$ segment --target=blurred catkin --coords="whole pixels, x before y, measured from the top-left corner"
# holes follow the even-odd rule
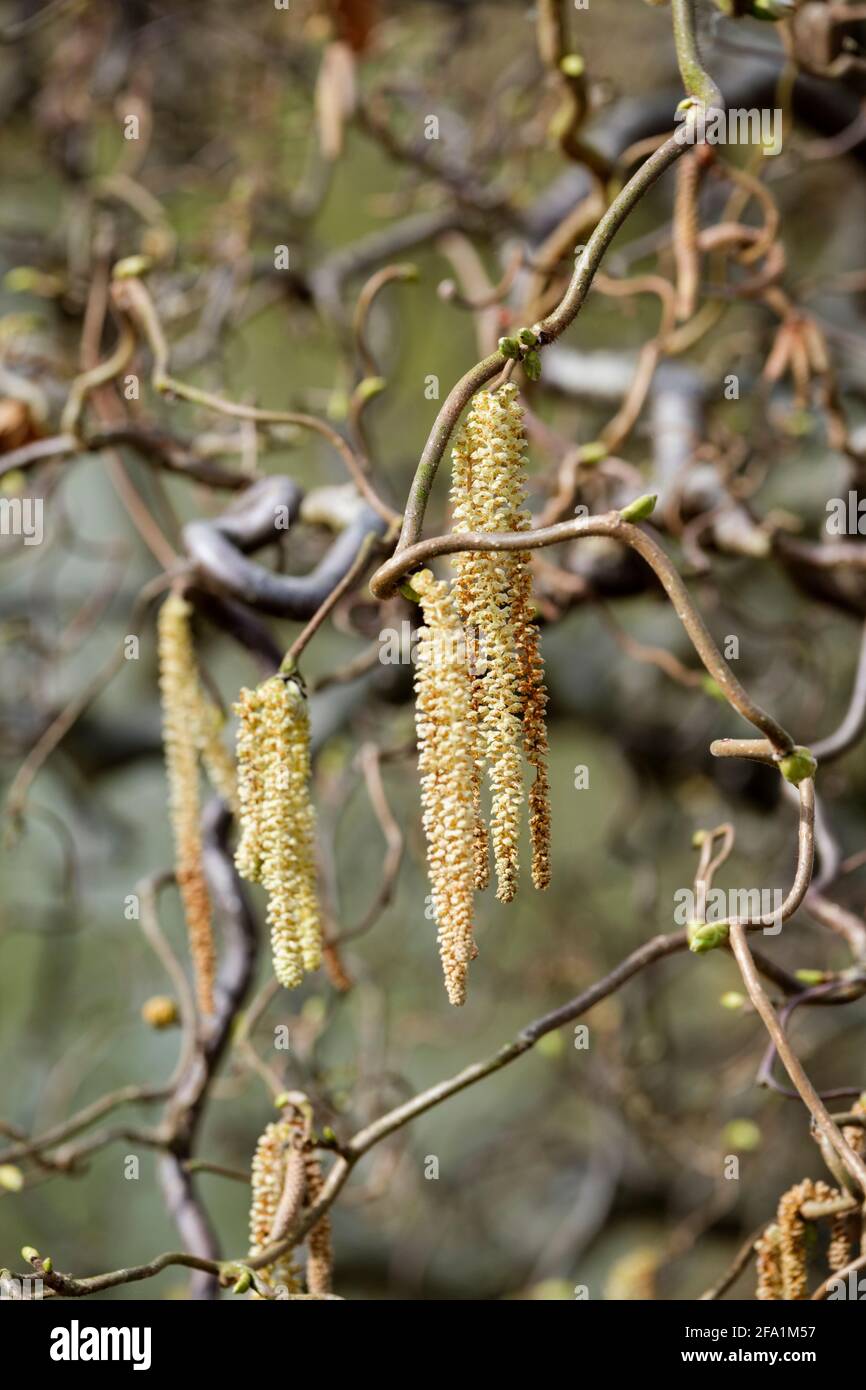
[[[416,665],[416,720],[423,815],[429,871],[445,983],[450,1003],[460,1006],[465,1000],[467,967],[474,954],[472,909],[475,872],[473,843],[474,823],[473,780],[474,728],[470,682],[461,623],[447,585],[436,580],[428,569],[412,577],[413,588],[419,594],[426,626],[420,629]]]
[[[481,887],[487,848],[477,828],[480,817],[480,769],[487,765],[492,801],[490,828],[500,900],[511,901],[517,887],[519,819],[523,793],[521,747],[535,775],[529,799],[533,883],[541,890],[549,885],[549,787],[547,771],[546,696],[537,627],[533,620],[532,588],[529,552],[466,552],[455,556],[455,596],[473,660],[472,703],[478,735],[476,754],[476,878]],[[514,385],[506,382],[497,392],[477,392],[453,451],[452,502],[454,532],[521,532],[532,527],[526,500],[527,447],[521,410]]]
[[[239,717],[238,753],[241,836],[236,855],[237,872],[247,879],[261,882],[268,892],[268,912],[275,976],[287,989],[299,985],[305,973],[316,970],[322,962],[322,947],[314,850],[315,815],[310,797],[310,734],[306,700],[296,678],[275,676],[253,691],[242,689],[235,710]]]
[[[158,640],[164,750],[169,789],[169,806],[175,846],[176,876],[184,910],[199,1008],[203,1015],[212,1014],[215,960],[210,901],[202,867],[196,702],[198,680],[190,624],[191,607],[179,593],[171,591],[160,608],[158,620]]]
[[[250,1256],[257,1256],[276,1238],[272,1235],[286,1187],[286,1170],[289,1159],[295,1152],[292,1127],[286,1120],[269,1123],[258,1141],[252,1163],[251,1177],[250,1238]],[[284,1285],[290,1294],[302,1292],[299,1273],[290,1254],[286,1254],[272,1265],[263,1268],[258,1272],[264,1283],[275,1290]],[[298,1207],[303,1197],[304,1170],[300,1165],[300,1191]]]

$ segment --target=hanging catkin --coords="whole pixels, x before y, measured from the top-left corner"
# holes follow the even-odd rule
[[[234,710],[239,715],[238,753],[241,836],[236,856],[237,871],[247,879],[261,881],[268,893],[267,918],[271,933],[273,964],[276,978],[288,989],[300,984],[304,974],[316,970],[322,962],[322,943],[317,895],[314,848],[315,816],[310,796],[310,734],[306,700],[296,678],[276,675],[254,691],[243,689]]]
[[[835,1216],[831,1229],[831,1236],[828,1249],[828,1264],[831,1271],[837,1272],[847,1267],[853,1258],[852,1254],[851,1225],[850,1217],[844,1214]]]
[[[783,1291],[782,1296],[786,1301],[806,1299],[807,1283],[805,1223],[799,1212],[804,1203],[811,1201],[826,1202],[839,1194],[823,1182],[805,1179],[782,1195],[778,1207],[777,1218],[780,1234],[781,1270]]]
[[[215,958],[209,897],[202,867],[196,705],[198,679],[190,627],[191,607],[179,593],[171,592],[161,606],[158,619],[158,639],[164,749],[169,789],[169,806],[174,839],[177,882],[183,904],[199,1008],[203,1015],[212,1013]]]
[[[256,1256],[277,1238],[273,1235],[281,1203],[286,1187],[286,1170],[289,1159],[295,1152],[292,1127],[286,1120],[269,1123],[258,1141],[252,1164],[251,1181],[250,1234],[250,1256]],[[273,1264],[260,1269],[259,1274],[265,1284],[276,1291],[282,1286],[290,1293],[302,1292],[299,1274],[290,1253],[283,1256]],[[299,1171],[299,1185],[298,1208],[303,1198],[304,1167],[301,1161]]]
[[[204,769],[212,786],[230,809],[236,814],[238,810],[237,783],[235,763],[221,736],[225,721],[221,712],[205,694],[197,680],[193,693],[193,712],[195,739]]]
[[[481,599],[486,585],[487,557],[478,553],[466,552],[455,556],[455,601],[464,626],[467,660],[469,669],[472,722],[476,732],[480,730],[482,703],[482,679],[486,668],[481,636]],[[454,529],[464,531],[481,530],[481,522],[474,500],[472,452],[476,437],[471,418],[462,431],[453,451],[452,497]],[[474,881],[478,891],[484,891],[490,882],[489,838],[482,807],[482,786],[484,762],[480,742],[476,736],[472,764]]]
[[[420,599],[426,626],[420,629],[416,665],[416,720],[423,815],[429,871],[441,959],[449,1001],[458,1006],[465,1001],[467,967],[474,954],[472,908],[474,881],[473,833],[474,829],[473,782],[474,734],[470,685],[462,628],[447,585],[436,580],[428,569],[413,576],[412,584]]]
[[[547,887],[550,879],[549,852],[550,817],[545,710],[547,701],[537,629],[533,617],[529,552],[465,552],[455,556],[455,595],[470,649],[479,652],[473,679],[473,703],[478,731],[477,764],[487,764],[492,799],[491,832],[498,883],[497,897],[509,902],[516,893],[520,807],[523,799],[521,746],[535,774],[529,803],[533,881],[539,890]],[[474,398],[465,424],[453,451],[452,511],[455,532],[518,532],[530,529],[531,519],[526,504],[526,440],[516,388],[508,382],[496,392],[480,391]]]
[[[320,1297],[330,1294],[332,1285],[333,1260],[330,1219],[326,1212],[310,1230],[306,1239],[308,1255],[306,1269],[307,1292]],[[320,1163],[317,1155],[309,1150],[304,1156],[306,1176],[306,1201],[311,1206],[318,1198],[324,1185]]]
[[[757,1258],[757,1283],[756,1298],[761,1301],[780,1301],[783,1297],[783,1287],[781,1266],[780,1233],[779,1227],[774,1224],[768,1227],[756,1243],[755,1247]]]

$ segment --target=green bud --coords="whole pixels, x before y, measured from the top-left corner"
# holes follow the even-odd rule
[[[290,1098],[289,1093],[284,1091],[275,1096],[274,1101],[274,1105],[276,1109],[284,1109],[290,1102]]]
[[[538,352],[532,349],[526,353],[523,362],[523,366],[527,376],[532,381],[536,381],[540,379],[542,367],[541,366],[541,358]]]
[[[536,1045],[536,1051],[549,1058],[554,1058],[562,1055],[564,1047],[564,1043],[562,1034],[560,1030],[555,1030],[546,1034],[540,1039]]]
[[[354,393],[356,398],[362,401],[366,401],[373,398],[384,391],[387,386],[387,382],[385,378],[376,376],[363,379],[355,389]]]
[[[337,1138],[336,1133],[330,1125],[323,1126],[322,1135],[322,1139],[324,1143],[331,1144],[335,1144]]]
[[[563,56],[559,64],[560,69],[566,77],[575,78],[582,76],[585,71],[585,60],[579,53],[571,53]]]
[[[722,1135],[724,1143],[734,1150],[748,1152],[756,1150],[760,1146],[762,1133],[759,1127],[753,1120],[746,1118],[736,1118],[728,1123],[725,1127]]]
[[[655,508],[657,500],[657,494],[646,494],[636,499],[620,511],[619,515],[622,520],[628,522],[638,522],[650,516]]]
[[[233,1286],[233,1293],[238,1295],[246,1293],[250,1289],[252,1282],[250,1271],[244,1270]]]
[[[752,0],[747,12],[757,19],[772,22],[792,17],[797,7],[798,0]]]
[[[152,263],[149,257],[142,255],[133,255],[122,259],[115,264],[112,271],[113,279],[139,278],[145,274],[151,269]]]
[[[501,337],[498,341],[498,349],[503,356],[510,359],[519,360],[521,353],[520,343],[515,338],[507,337]]]
[[[700,848],[705,841],[707,832],[700,829],[693,833],[691,841],[692,848]]]
[[[706,953],[726,943],[729,935],[729,925],[725,923],[714,923],[710,924],[692,923],[687,927],[690,952],[697,954]]]
[[[26,266],[17,266],[7,271],[3,278],[3,288],[12,293],[27,293],[31,291],[36,291],[41,279],[41,273],[34,268]]]
[[[701,689],[709,696],[720,701],[726,700],[723,690],[715,679],[707,673],[703,673],[701,677]]]
[[[721,996],[720,1001],[721,1006],[726,1009],[732,1011],[736,1011],[742,1009],[745,1005],[747,1001],[744,995],[736,991],[727,991]]]
[[[417,266],[411,263],[403,263],[398,268],[398,277],[401,281],[411,283],[418,282],[420,276],[419,271]]]
[[[793,751],[782,758],[778,764],[780,772],[786,780],[795,785],[807,778],[814,777],[818,766],[817,761],[809,749],[802,746],[796,746]]]
[[[13,496],[21,493],[26,485],[26,476],[23,470],[18,469],[14,469],[4,475],[0,481],[0,493],[7,496]]]
[[[531,329],[523,326],[519,331],[517,335],[521,343],[527,346],[533,347],[537,344],[538,340],[537,334]]]
[[[42,1260],[41,1265],[43,1272],[50,1274],[53,1270],[53,1262],[51,1257],[46,1257]]]
[[[816,969],[803,968],[795,971],[795,978],[802,983],[806,985],[817,985],[823,983],[826,978],[826,972]]]
[[[0,1165],[0,1188],[8,1192],[20,1192],[24,1184],[24,1179],[21,1171],[17,1166],[10,1164]]]
[[[401,595],[409,601],[419,605],[420,602],[420,596],[412,587],[410,583],[406,581],[399,586],[399,591]]]
[[[581,463],[588,466],[598,464],[608,457],[609,451],[608,447],[603,441],[589,441],[583,445],[579,446],[579,455]]]
[[[34,1261],[39,1259],[39,1253],[34,1247],[28,1246],[23,1246],[21,1249],[21,1254],[24,1260],[32,1264]]]

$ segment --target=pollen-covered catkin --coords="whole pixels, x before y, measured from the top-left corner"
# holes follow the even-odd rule
[[[254,882],[260,879],[261,864],[260,811],[262,794],[263,764],[260,721],[261,701],[258,690],[243,688],[234,707],[235,712],[238,716],[237,747],[238,774],[237,781],[239,808],[240,837],[235,855],[236,867],[241,877]]]
[[[778,1226],[773,1224],[768,1227],[756,1243],[755,1247],[757,1258],[757,1281],[756,1298],[761,1301],[780,1301],[783,1297],[783,1287],[781,1267],[780,1232]]]
[[[331,1293],[333,1270],[333,1258],[330,1219],[326,1212],[310,1230],[306,1239],[308,1255],[306,1269],[307,1293],[321,1297]],[[306,1174],[306,1199],[309,1206],[318,1199],[324,1185],[320,1162],[315,1152],[308,1152],[304,1155]]]
[[[270,928],[274,971],[278,981],[289,989],[301,983],[304,973],[316,970],[321,963],[322,945],[314,852],[315,816],[310,796],[310,734],[306,700],[295,677],[274,676],[255,691],[242,690],[235,708],[240,718],[238,747],[241,836],[236,857],[238,872],[245,878],[261,881],[268,893],[267,920]]]
[[[461,624],[447,585],[425,570],[412,577],[413,588],[419,594],[426,626],[420,629],[416,665],[416,719],[423,814],[428,863],[441,959],[449,1001],[457,1006],[465,1002],[467,966],[474,955],[472,908],[475,872],[473,845],[474,819],[473,790],[474,727],[469,677]]]
[[[455,596],[471,649],[480,652],[472,685],[478,735],[476,761],[487,765],[492,797],[491,831],[500,900],[510,901],[517,889],[519,810],[523,799],[521,747],[535,775],[529,798],[533,882],[538,889],[547,888],[550,878],[549,847],[550,816],[545,711],[547,702],[537,628],[533,620],[529,552],[465,552],[455,556]],[[452,510],[454,531],[515,532],[530,530],[531,520],[526,503],[527,442],[515,386],[508,382],[496,392],[480,391],[474,398],[467,419],[453,450]]]
[[[294,1151],[292,1126],[285,1120],[268,1124],[258,1141],[252,1164],[251,1182],[250,1233],[250,1256],[259,1255],[272,1241],[272,1235],[285,1186],[287,1160]],[[260,1269],[259,1274],[265,1284],[275,1290],[283,1286],[291,1293],[301,1293],[300,1275],[291,1255],[287,1253],[272,1265]]]
[[[482,680],[486,668],[480,624],[482,610],[480,601],[485,589],[487,565],[487,557],[480,553],[464,552],[455,556],[454,599],[463,624],[469,673],[472,721],[475,732],[472,770],[474,879],[477,891],[484,891],[490,883],[489,837],[482,804],[484,758],[479,738],[483,695]],[[481,520],[474,503],[472,452],[476,435],[469,420],[461,432],[453,451],[452,498],[454,530],[475,531],[481,529]]]
[[[831,1236],[828,1249],[828,1264],[831,1271],[837,1272],[847,1267],[852,1258],[851,1222],[850,1217],[844,1214],[835,1216],[831,1229]]]
[[[165,759],[169,788],[169,806],[175,847],[176,875],[184,910],[199,1008],[204,1015],[212,1013],[215,957],[209,896],[202,867],[198,757],[196,734],[196,694],[198,679],[190,626],[191,607],[179,593],[171,591],[160,608],[158,620],[158,642]]]
[[[824,1182],[805,1179],[782,1195],[778,1206],[777,1219],[780,1235],[781,1269],[783,1292],[782,1296],[786,1301],[805,1300],[807,1289],[807,1257],[805,1235],[805,1223],[800,1214],[800,1209],[806,1201],[827,1201],[837,1194]]]

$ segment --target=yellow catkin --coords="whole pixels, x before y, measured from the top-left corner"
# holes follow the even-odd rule
[[[315,868],[315,816],[310,796],[310,734],[306,700],[296,679],[276,675],[253,692],[243,689],[235,709],[240,718],[238,746],[241,836],[235,861],[241,876],[260,881],[268,892],[267,918],[271,933],[273,964],[276,978],[288,989],[299,985],[305,973],[318,969],[323,954]]]
[[[463,621],[470,680],[471,716],[474,732],[474,749],[472,772],[474,880],[477,891],[485,891],[490,881],[489,837],[482,806],[482,790],[484,761],[478,735],[481,717],[484,662],[479,625],[481,609],[479,599],[485,584],[486,557],[480,554],[468,552],[455,557],[455,603]],[[467,422],[453,451],[452,503],[455,529],[469,531],[480,530],[481,522],[475,508],[472,481],[472,454],[474,435],[471,422]]]
[[[413,588],[419,594],[426,626],[420,629],[416,665],[416,719],[423,814],[428,863],[439,947],[449,1002],[458,1006],[465,1001],[467,967],[474,954],[472,909],[475,872],[473,845],[474,822],[473,785],[474,733],[470,684],[461,624],[447,585],[436,580],[428,569],[412,577]]]
[[[799,1210],[806,1201],[828,1201],[839,1194],[823,1182],[805,1179],[782,1195],[778,1206],[777,1219],[780,1235],[781,1271],[783,1292],[782,1296],[786,1301],[805,1300],[807,1291],[807,1267],[805,1233],[805,1224]]]
[[[254,882],[259,880],[261,868],[260,813],[262,790],[263,765],[260,723],[261,702],[258,691],[242,688],[234,708],[239,720],[237,733],[238,789],[240,836],[235,856],[236,867],[243,878]]]
[[[284,1120],[268,1124],[258,1141],[253,1159],[251,1175],[250,1240],[250,1256],[257,1256],[270,1244],[285,1186],[287,1162],[294,1151],[292,1126]],[[276,1292],[284,1287],[289,1293],[301,1293],[300,1276],[291,1254],[286,1254],[272,1265],[260,1269],[259,1274],[265,1284]]]
[[[757,1258],[757,1281],[756,1298],[761,1301],[779,1301],[784,1298],[781,1265],[780,1234],[779,1227],[775,1224],[768,1227],[756,1243],[755,1247]]]
[[[307,1293],[321,1297],[332,1293],[333,1260],[330,1219],[325,1213],[308,1234],[306,1240],[308,1252],[306,1270]],[[323,1185],[323,1177],[318,1156],[311,1151],[304,1155],[306,1171],[306,1195],[308,1205],[312,1205],[320,1195]]]
[[[195,976],[199,1010],[206,1015],[212,1013],[215,959],[210,902],[202,867],[198,758],[195,728],[195,695],[197,675],[190,625],[191,607],[179,593],[171,592],[161,606],[158,619],[158,641],[165,758],[169,789],[169,806],[175,846],[176,875],[185,915],[190,950]]]
[[[538,889],[546,888],[550,879],[549,833],[550,825],[545,712],[547,702],[537,628],[533,620],[530,561],[528,551],[493,553],[464,553],[455,558],[457,604],[469,638],[479,653],[473,691],[478,737],[477,761],[487,764],[492,798],[491,833],[500,899],[509,902],[517,889],[519,810],[523,799],[521,746],[535,774],[529,800],[533,882]],[[530,529],[531,519],[526,503],[527,447],[517,389],[509,382],[496,392],[478,392],[453,452],[452,504],[455,531],[515,532]]]

